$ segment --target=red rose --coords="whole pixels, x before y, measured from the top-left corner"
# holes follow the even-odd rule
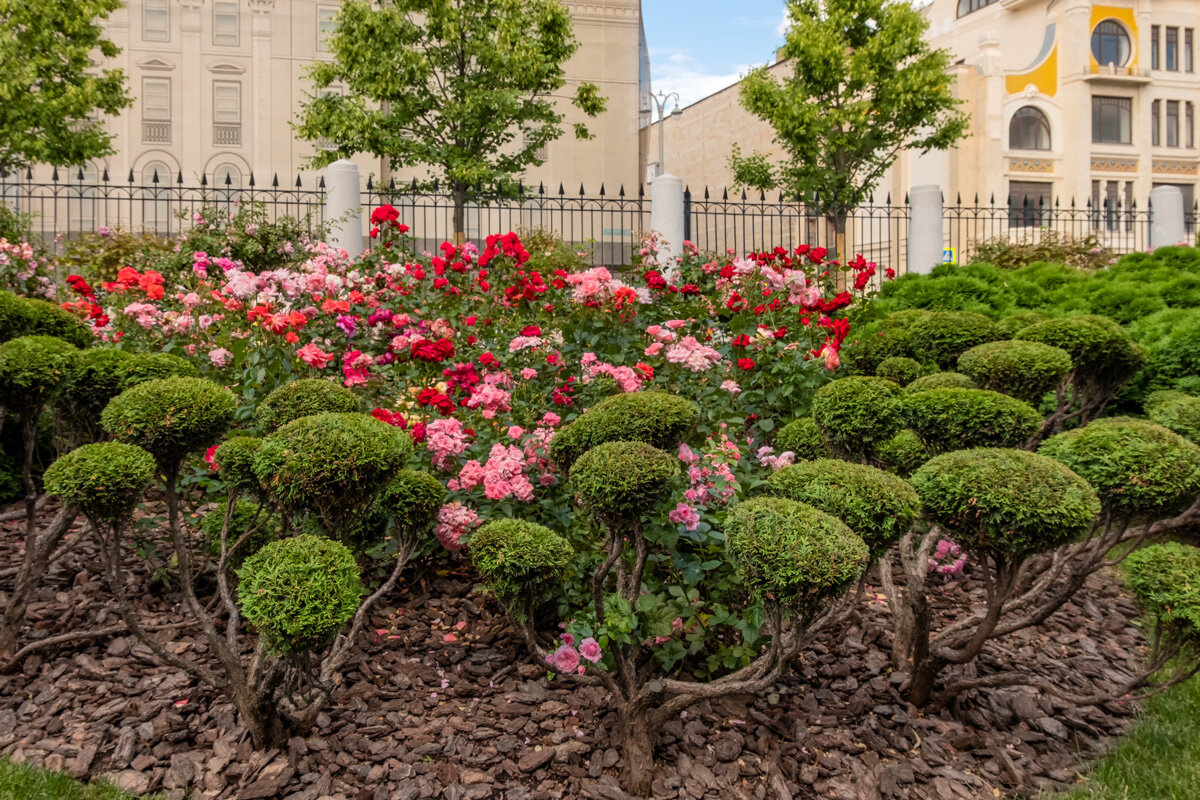
[[[520,333],[522,337],[536,337],[541,336],[542,332],[541,328],[537,326],[531,325],[522,329]]]
[[[738,365],[741,370],[746,371],[754,369],[756,365],[755,360],[747,358],[738,359]]]

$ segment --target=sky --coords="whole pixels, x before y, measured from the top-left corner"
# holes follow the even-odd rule
[[[783,42],[785,0],[642,0],[642,11],[649,50],[654,91],[679,92],[683,107],[735,83],[752,67],[774,61],[774,52]]]

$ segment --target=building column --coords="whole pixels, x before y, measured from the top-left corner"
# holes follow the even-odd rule
[[[251,169],[257,173],[256,182],[264,186],[271,178],[271,112],[272,104],[271,81],[271,43],[272,15],[276,0],[250,0],[252,51],[252,109],[250,119]]]
[[[181,0],[180,34],[181,38],[181,62],[178,76],[172,75],[172,151],[178,155],[180,169],[189,183],[204,169],[205,136],[211,136],[211,126],[204,126],[206,101],[203,93],[208,82],[204,80],[200,56],[203,0]],[[177,176],[172,174],[169,183],[173,184]]]

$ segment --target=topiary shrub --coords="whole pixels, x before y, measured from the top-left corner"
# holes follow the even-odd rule
[[[185,457],[218,441],[232,423],[236,409],[236,400],[230,391],[211,381],[195,378],[168,378],[144,382],[126,390],[109,402],[102,413],[101,422],[105,429],[118,440],[141,447],[154,456],[169,479]]]
[[[828,457],[829,452],[815,422],[810,415],[795,420],[779,430],[775,440],[775,450],[780,453],[787,452],[793,452],[797,460],[811,460]]]
[[[95,343],[96,339],[83,321],[78,317],[55,304],[41,299],[20,297],[8,292],[0,292],[0,342],[27,336],[48,336],[61,339],[79,348],[85,348]]]
[[[894,356],[885,359],[877,366],[875,374],[902,387],[906,386],[921,376],[924,370],[919,362],[911,358]]]
[[[262,493],[262,487],[254,470],[254,461],[263,442],[261,438],[238,435],[229,438],[219,446],[213,457],[221,480],[230,494],[243,494],[258,495]]]
[[[667,450],[672,449],[690,434],[700,419],[699,407],[690,400],[661,392],[630,392],[607,398],[596,405],[574,422],[559,431],[552,442],[550,452],[552,460],[564,470],[569,470],[577,459],[584,453],[600,444],[617,441],[642,442],[656,448]]]
[[[17,338],[0,344],[0,405],[10,412],[24,416],[35,416],[57,390],[66,375],[72,354],[78,351],[75,346],[63,340],[48,336],[33,335]]]
[[[905,478],[930,459],[931,455],[918,435],[912,429],[903,429],[890,439],[878,445],[875,451],[875,458],[891,472]]]
[[[1049,317],[1043,313],[1032,311],[1019,311],[999,319],[996,324],[997,334],[1004,339],[1014,339],[1017,333],[1031,326],[1047,321]]]
[[[1175,391],[1159,391],[1151,394],[1146,403],[1146,411],[1151,420],[1175,432],[1196,443],[1200,443],[1200,398]]]
[[[994,322],[983,315],[963,312],[932,312],[914,322],[909,330],[910,342],[916,358],[936,365],[943,370],[952,368],[959,355],[973,347],[998,339],[1000,335]]]
[[[832,381],[819,389],[813,400],[813,418],[824,440],[836,456],[863,461],[876,445],[890,438],[901,428],[902,416],[899,387],[889,381],[875,377],[849,377]]]
[[[1047,439],[1037,452],[1065,464],[1088,481],[1110,511],[1116,516],[1126,518],[1148,514],[1160,515],[1192,503],[1200,492],[1200,447],[1156,423],[1128,418],[1107,418]]]
[[[826,599],[839,593],[859,579],[867,565],[870,556],[867,544],[840,520],[809,505],[778,497],[759,497],[734,505],[725,520],[726,550],[740,578],[752,597],[774,607],[805,617],[815,614]]]
[[[133,360],[126,363],[121,388],[127,388],[151,380],[179,377],[198,377],[199,373],[195,365],[184,358],[170,353],[137,353]]]
[[[958,358],[958,370],[968,376],[981,388],[999,392],[1035,405],[1049,392],[1057,388],[1067,379],[1072,367],[1070,356],[1060,348],[1032,341],[1008,340],[987,343],[968,350]]]
[[[1161,623],[1160,632],[1195,649],[1200,643],[1200,549],[1176,542],[1151,545],[1134,551],[1125,562],[1124,569],[1128,586],[1144,608]]]
[[[545,596],[545,589],[563,580],[575,553],[567,541],[543,526],[522,520],[507,519],[490,522],[479,529],[470,537],[468,545],[471,560],[491,592],[508,606],[518,621],[526,621],[528,604]]]
[[[237,498],[234,503],[226,538],[227,547],[232,549],[243,536],[249,534],[231,555],[229,559],[229,566],[236,569],[250,556],[259,551],[262,547],[278,538],[280,533],[280,520],[268,509],[264,508],[258,503],[245,498]],[[219,559],[222,555],[221,533],[225,525],[229,507],[229,500],[220,500],[214,509],[203,515],[200,519],[198,527],[201,534],[203,551],[210,556]]]
[[[905,391],[910,393],[947,388],[966,388],[971,389],[980,388],[968,376],[955,372],[938,372],[918,378],[905,387]]]
[[[920,510],[920,501],[915,490],[903,479],[873,467],[833,460],[823,459],[784,467],[767,479],[768,491],[774,495],[810,505],[841,520],[868,545],[873,560],[879,557],[911,527]]]
[[[340,538],[357,551],[366,551],[381,541],[391,531],[398,537],[396,550],[415,551],[426,549],[432,553],[434,540],[421,541],[420,537],[430,531],[436,522],[447,491],[441,481],[428,473],[412,470],[401,470],[383,490],[357,525]]]
[[[314,513],[328,532],[339,537],[352,530],[356,521],[375,501],[380,493],[399,471],[412,447],[411,438],[402,431],[363,413],[325,413],[297,418],[266,437],[254,457],[253,470],[261,485],[292,515],[305,510]]]
[[[271,392],[256,408],[256,420],[263,430],[269,432],[274,431],[295,420],[308,416],[327,413],[352,413],[360,410],[358,398],[348,389],[333,382],[321,379],[301,379],[284,385]]]
[[[978,389],[937,389],[904,395],[903,411],[907,424],[931,452],[938,453],[973,447],[1000,446],[1022,446],[1038,433],[1041,427],[1042,417],[1028,404],[999,393]]]
[[[238,604],[246,619],[256,627],[271,651],[284,655],[306,653],[329,643],[357,611],[364,589],[354,557],[344,545],[319,536],[301,535],[269,543],[245,561],[239,570]]]
[[[874,374],[879,364],[889,357],[916,357],[911,343],[910,328],[916,321],[924,317],[928,312],[921,310],[903,310],[889,315],[885,319],[870,323],[855,331],[844,346],[847,363],[860,373]]]
[[[679,471],[677,458],[642,442],[612,441],[590,448],[576,460],[569,473],[571,487],[587,509],[599,518],[622,527],[633,527],[642,515],[651,511],[666,498]]]
[[[128,519],[155,478],[156,466],[153,456],[138,447],[116,442],[107,442],[85,445],[59,458],[47,469],[44,477],[46,493],[61,498],[65,504],[77,506],[95,525],[119,523]]]

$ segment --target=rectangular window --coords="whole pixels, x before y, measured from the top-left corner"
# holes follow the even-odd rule
[[[238,2],[226,0],[216,0],[213,5],[213,43],[217,45],[223,45],[238,46],[240,39],[240,23]]]
[[[214,107],[213,118],[215,123],[222,124],[241,124],[240,84],[233,82],[214,82]]]
[[[1167,147],[1180,147],[1179,129],[1180,117],[1179,101],[1173,100],[1166,102],[1166,143]]]
[[[332,34],[336,27],[335,19],[338,12],[337,8],[329,6],[318,6],[317,11],[317,49],[321,52],[328,52],[328,39]]]
[[[143,11],[143,39],[151,41],[170,41],[170,21],[169,0],[144,0]]]
[[[1195,147],[1195,125],[1194,104],[1188,101],[1185,107],[1185,127],[1186,147],[1190,149]]]
[[[1157,147],[1160,143],[1161,102],[1160,100],[1154,100],[1151,107],[1152,145]]]
[[[169,122],[171,118],[170,87],[170,79],[156,79],[146,78],[143,82],[143,117],[144,121]]]
[[[1166,27],[1165,56],[1165,69],[1169,71],[1179,71],[1178,42],[1179,29],[1176,27]]]
[[[1052,184],[1047,182],[1033,182],[1011,181],[1009,191],[1010,213],[1010,225],[1017,227],[1037,227],[1047,222],[1051,211],[1051,198]]]
[[[1155,70],[1160,69],[1160,27],[1156,25],[1151,27],[1151,68]]]
[[[1185,29],[1183,57],[1184,65],[1184,70],[1189,73],[1194,72],[1194,30],[1190,28]]]
[[[1100,143],[1130,144],[1132,140],[1131,132],[1132,98],[1095,96],[1092,99],[1092,142]]]

